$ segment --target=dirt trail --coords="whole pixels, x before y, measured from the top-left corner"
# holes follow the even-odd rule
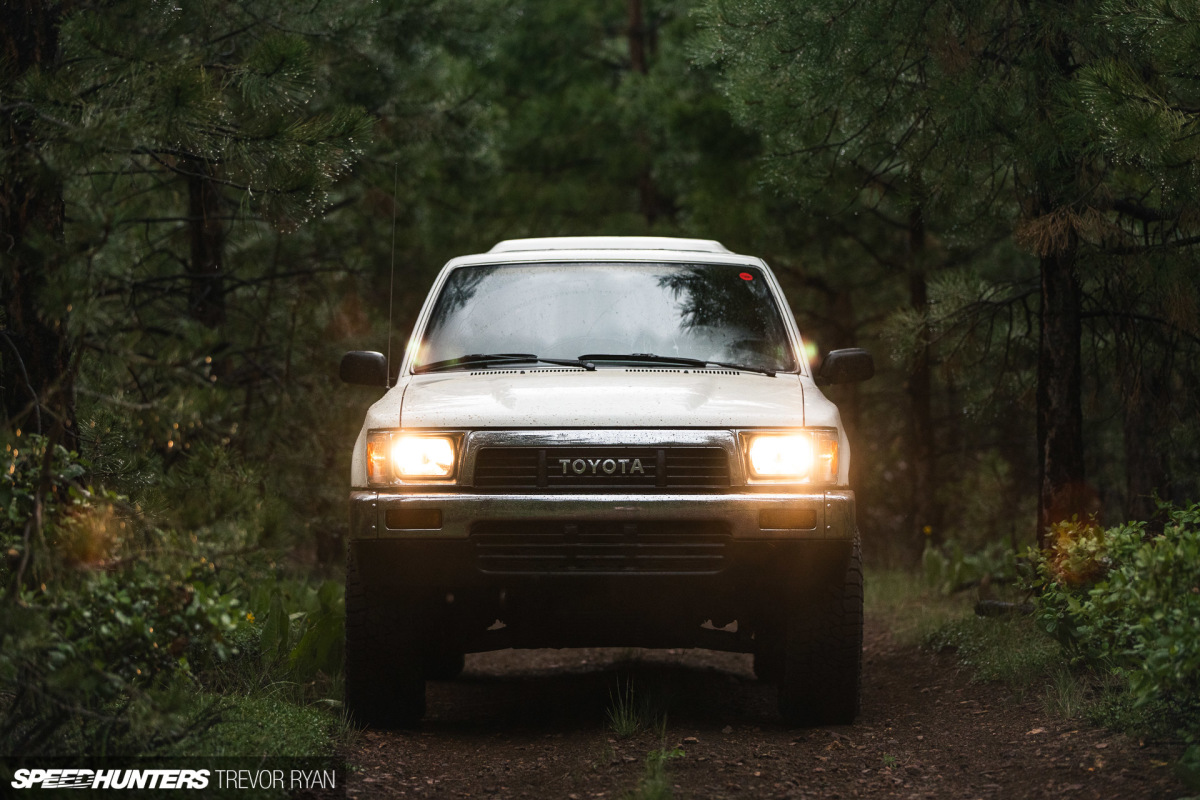
[[[1141,746],[1125,737],[1047,717],[1034,699],[1020,701],[998,687],[972,685],[949,655],[935,655],[895,643],[878,619],[867,617],[863,713],[856,725],[804,730],[786,728],[775,713],[775,689],[754,679],[748,656],[700,651],[569,650],[513,651],[468,656],[466,673],[456,681],[429,684],[429,715],[419,731],[365,731],[346,758],[355,768],[347,783],[353,798],[622,798],[636,790],[646,770],[646,754],[665,745],[654,730],[621,740],[606,728],[606,713],[617,686],[632,681],[635,702],[666,710],[665,747],[681,747],[685,754],[666,763],[675,798],[1175,798],[1186,794],[1167,764],[1171,756],[1160,748]]]

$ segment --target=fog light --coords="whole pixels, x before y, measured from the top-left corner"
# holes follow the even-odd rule
[[[782,508],[780,509],[764,509],[760,511],[759,525],[761,529],[767,530],[776,529],[802,529],[806,530],[815,529],[817,524],[817,511],[809,508],[794,509]]]

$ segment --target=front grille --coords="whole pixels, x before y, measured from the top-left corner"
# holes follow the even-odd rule
[[[514,447],[484,447],[477,453],[473,485],[479,488],[507,489],[596,490],[648,490],[657,489],[694,490],[724,488],[730,486],[729,465],[725,450],[718,447],[562,447],[540,448]]]
[[[721,521],[491,521],[476,522],[471,527],[470,537],[480,571],[493,574],[661,573],[711,574],[720,572],[724,565],[725,547],[730,538],[728,523]]]

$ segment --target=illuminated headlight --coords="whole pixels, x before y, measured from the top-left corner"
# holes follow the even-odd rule
[[[838,469],[838,432],[821,430],[790,433],[752,434],[745,437],[745,450],[748,470],[750,479],[763,479],[773,482],[792,482],[831,483],[836,482]]]
[[[454,477],[456,456],[456,439],[452,437],[412,435],[389,431],[371,431],[368,436],[367,449],[367,465],[369,482],[373,484],[391,484],[397,482],[429,480],[446,480]]]

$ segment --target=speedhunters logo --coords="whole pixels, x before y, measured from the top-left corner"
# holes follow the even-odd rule
[[[38,787],[45,789],[89,788],[94,789],[204,789],[209,786],[210,770],[166,769],[133,770],[129,769],[92,770],[88,769],[17,769],[11,784],[14,789],[24,789]]]
[[[22,769],[15,770],[11,783],[12,789],[173,790],[203,790],[211,787],[226,790],[266,790],[295,792],[303,790],[335,790],[339,788],[336,769],[98,769],[70,768]]]

